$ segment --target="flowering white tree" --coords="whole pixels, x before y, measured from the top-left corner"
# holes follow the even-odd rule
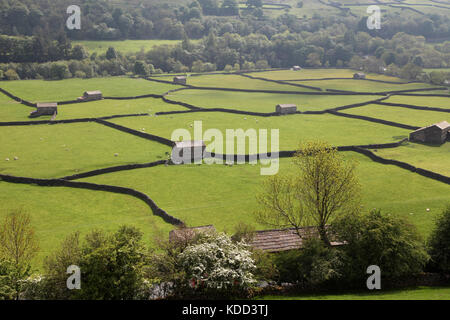
[[[235,243],[226,235],[222,233],[221,234],[207,235],[201,243],[195,244],[188,247],[179,256],[180,262],[184,269],[188,278],[191,282],[190,287],[222,290],[233,289],[244,289],[249,287],[256,282],[252,273],[256,268],[247,244],[243,242]]]

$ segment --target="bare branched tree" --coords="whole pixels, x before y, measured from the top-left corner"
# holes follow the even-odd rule
[[[339,155],[337,150],[324,142],[316,142],[308,142],[301,145],[293,160],[295,171],[284,176],[280,175],[270,177],[264,184],[265,188],[258,198],[261,207],[257,214],[260,221],[268,226],[282,228],[290,227],[296,230],[298,235],[302,238],[301,228],[307,226],[316,226],[322,241],[327,245],[331,245],[326,230],[329,223],[336,217],[348,212],[353,212],[360,204],[360,186],[355,173],[356,163],[347,161]]]

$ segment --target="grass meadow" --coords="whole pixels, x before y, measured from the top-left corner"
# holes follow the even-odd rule
[[[148,51],[154,47],[164,45],[170,46],[174,46],[182,42],[179,40],[134,40],[112,41],[88,41],[84,40],[82,41],[72,41],[72,44],[75,45],[79,44],[84,46],[88,50],[89,54],[96,53],[99,55],[101,54],[105,54],[109,47],[114,47],[118,51],[124,53],[134,53],[142,51],[140,50]]]
[[[156,112],[188,110],[183,106],[165,103],[162,99],[146,98],[133,100],[108,100],[59,106],[57,120],[143,113],[150,116],[117,118],[109,121],[133,129],[171,139],[175,129],[185,129],[193,135],[194,121],[202,121],[203,130],[218,129],[225,134],[227,129],[279,129],[280,150],[295,150],[301,141],[321,139],[337,146],[396,142],[408,137],[410,130],[328,114],[316,115],[303,114],[274,117],[259,117],[217,112],[203,112],[154,116]],[[203,165],[163,166],[106,174],[79,180],[95,183],[133,188],[148,195],[164,210],[192,226],[214,224],[217,229],[231,233],[239,223],[251,224],[260,229],[266,228],[255,219],[254,212],[259,208],[255,197],[265,177],[260,175],[261,165]],[[91,122],[86,123],[21,126],[0,126],[0,174],[40,178],[55,178],[107,167],[167,159],[170,147]],[[154,215],[148,206],[136,198],[99,191],[13,184],[0,181],[0,218],[16,208],[31,213],[41,249],[34,265],[40,269],[43,258],[56,248],[65,236],[78,230],[83,234],[95,228],[114,230],[121,224],[133,224],[145,232],[144,239],[151,245],[156,234],[166,238],[173,227]],[[450,186],[396,167],[373,162],[369,158],[353,152],[343,152],[345,158],[359,163],[357,171],[363,191],[363,210],[380,209],[386,214],[408,216],[424,237],[429,235],[436,217],[450,200]],[[300,111],[317,111],[374,100],[380,96],[372,95],[345,96],[253,93],[190,89],[168,94],[168,98],[206,108],[220,108],[269,113],[280,103],[296,103]],[[0,82],[1,87],[24,99],[35,102],[73,100],[88,90],[102,90],[105,96],[119,97],[149,94],[162,94],[180,86],[122,77],[82,80],[43,81],[39,80]],[[389,85],[366,81],[294,81],[335,77],[352,77],[354,71],[343,69],[305,69],[300,71],[275,71],[251,74],[257,77],[290,81],[319,87],[374,92],[395,88],[427,88],[426,84]],[[375,151],[381,156],[402,161],[449,176],[449,143],[436,147],[408,143],[398,148]],[[377,105],[369,105],[343,111],[418,126],[449,119],[448,113],[415,110]],[[197,86],[276,90],[295,92],[315,92],[306,89],[233,75],[202,75],[188,78],[188,83]],[[15,121],[29,121],[28,114],[34,109],[20,104],[0,93],[0,122]],[[448,97],[392,96],[386,101],[432,107],[449,108]],[[250,153],[248,145],[239,144],[231,136],[223,142],[236,142],[233,152]],[[280,175],[294,170],[290,159],[280,159]],[[374,79],[403,82],[399,79],[379,75],[367,75]],[[416,294],[446,294],[424,288]],[[50,116],[31,120],[49,120]],[[219,152],[209,145],[208,150]]]
[[[399,290],[384,291],[384,290],[372,292],[368,291],[363,292],[347,293],[340,294],[318,295],[320,294],[312,295],[290,296],[267,296],[256,298],[262,300],[450,300],[450,288],[446,287],[418,287],[414,288]]]

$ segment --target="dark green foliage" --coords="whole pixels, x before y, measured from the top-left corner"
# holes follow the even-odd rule
[[[134,73],[137,75],[143,76],[147,76],[150,74],[150,70],[148,65],[145,62],[141,61],[136,61],[134,67]]]
[[[275,258],[275,264],[279,272],[279,281],[284,282],[297,283],[303,286],[310,287],[316,287],[337,278],[339,275],[338,271],[341,265],[337,250],[326,246],[318,239],[306,239],[303,248],[299,250],[293,250],[277,254]]]
[[[416,228],[405,219],[395,215],[383,214],[375,209],[368,214],[360,215],[355,214],[342,217],[333,223],[333,231],[338,240],[347,243],[341,247],[343,266],[342,281],[346,282],[357,283],[363,286],[367,277],[366,270],[371,265],[376,265],[380,267],[382,278],[391,279],[414,275],[421,272],[428,259],[424,244]]]
[[[105,300],[127,300],[146,297],[142,295],[142,290],[145,286],[144,275],[144,265],[146,264],[147,250],[142,242],[142,233],[134,227],[122,226],[118,231],[112,234],[108,234],[102,231],[94,231],[90,233],[81,242],[78,232],[66,238],[59,250],[45,260],[44,267],[44,274],[39,282],[29,281],[23,295],[28,299],[60,299]],[[77,265],[81,271],[81,290],[68,290],[66,283],[68,277],[67,268],[72,265]]]
[[[109,47],[106,53],[106,57],[108,60],[112,60],[117,59],[118,56],[116,51],[114,47]]]
[[[450,205],[444,211],[441,216],[437,219],[435,227],[430,237],[428,244],[429,249],[429,253],[431,257],[430,265],[432,269],[443,273],[450,274]]]
[[[5,260],[0,259],[0,300],[10,300],[14,299],[15,295],[14,276],[14,269],[13,264]]]

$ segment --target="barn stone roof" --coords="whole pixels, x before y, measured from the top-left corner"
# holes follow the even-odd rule
[[[101,95],[102,93],[101,91],[97,90],[93,91],[86,91],[85,94],[90,95]]]
[[[278,252],[290,250],[297,249],[301,248],[303,244],[303,239],[308,238],[308,237],[313,235],[317,235],[317,229],[314,227],[303,227],[299,231],[303,238],[299,237],[295,229],[296,228],[270,230],[256,231],[251,242],[251,246],[257,249],[262,250],[268,252]],[[342,243],[332,241],[330,245],[335,246],[342,245]]]
[[[282,108],[291,108],[295,107],[296,109],[297,105],[293,104],[279,104],[276,106],[278,106]]]
[[[38,108],[52,108],[57,107],[57,103],[37,103],[36,106]]]
[[[447,121],[444,121],[440,122],[436,124],[435,125],[441,129],[443,130],[450,129],[450,123],[447,122]]]
[[[446,121],[441,121],[443,122],[436,123],[426,127],[423,127],[414,131],[414,132],[418,132],[432,127],[436,127],[442,130],[450,130],[450,123],[449,123]]]

